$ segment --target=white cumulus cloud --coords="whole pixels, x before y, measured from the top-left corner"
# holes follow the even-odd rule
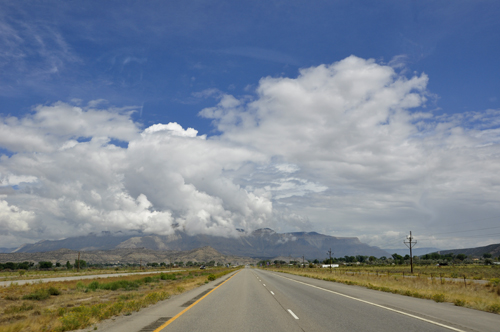
[[[391,244],[411,229],[424,246],[451,247],[457,241],[451,237],[438,238],[433,234],[452,229],[465,229],[479,219],[483,228],[496,223],[491,217],[500,215],[499,109],[437,116],[426,109],[428,77],[424,74],[409,76],[390,66],[352,56],[332,64],[302,69],[297,77],[266,77],[261,79],[253,97],[211,93],[217,100],[214,106],[201,110],[200,115],[211,119],[219,134],[211,137],[199,135],[195,128],[184,128],[180,123],[156,124],[144,129],[130,118],[133,109],[97,108],[103,101],[91,102],[85,107],[59,102],[52,105],[36,106],[30,114],[20,118],[8,116],[0,117],[0,146],[12,154],[0,157],[0,210],[1,239],[14,245],[20,242],[80,235],[99,230],[135,230],[148,233],[171,234],[177,227],[191,234],[209,234],[237,236],[237,228],[251,230],[262,227],[271,227],[278,231],[309,230],[340,236],[359,236],[366,242],[384,247],[395,247]],[[476,245],[495,240],[494,236],[472,238],[461,243]],[[114,140],[128,142],[120,147],[110,143]]]

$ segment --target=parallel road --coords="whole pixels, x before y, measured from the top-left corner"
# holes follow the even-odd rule
[[[63,281],[80,280],[88,279],[107,278],[124,276],[135,275],[162,273],[167,273],[183,271],[185,270],[170,270],[168,271],[159,271],[139,272],[123,273],[101,274],[90,275],[70,276],[56,277],[33,279],[20,280],[4,281],[0,281],[0,286],[6,287],[12,285],[19,285],[40,283],[59,282]]]
[[[492,314],[455,306],[451,304],[418,299],[329,282],[285,274],[253,269],[244,269],[223,280],[219,280],[130,316],[118,319],[116,322],[103,324],[98,330],[107,332],[122,331],[161,332],[180,331],[369,331],[500,331],[500,315]]]

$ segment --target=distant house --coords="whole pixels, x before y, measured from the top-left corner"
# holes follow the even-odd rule
[[[325,268],[330,268],[330,265],[332,268],[339,267],[339,265],[337,264],[324,264],[320,267]]]

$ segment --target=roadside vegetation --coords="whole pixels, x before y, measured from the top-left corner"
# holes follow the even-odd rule
[[[8,281],[25,280],[49,278],[89,275],[127,273],[157,271],[163,271],[178,268],[196,268],[202,266],[212,267],[217,266],[225,266],[220,262],[216,263],[215,261],[203,262],[191,262],[175,261],[170,264],[163,262],[150,262],[144,265],[136,264],[93,264],[89,263],[84,260],[79,260],[80,265],[76,259],[73,264],[68,261],[65,263],[42,261],[37,263],[31,262],[10,262],[0,263],[0,281]],[[227,268],[231,265],[227,263]]]
[[[88,327],[100,321],[118,315],[129,315],[157,302],[168,299],[172,294],[179,294],[209,282],[225,275],[236,269],[215,267],[204,270],[193,269],[148,275],[134,275],[77,281],[68,281],[19,285],[13,284],[7,287],[0,287],[0,332],[29,331],[68,331]]]
[[[419,298],[434,300],[436,302],[450,302],[456,305],[499,314],[500,310],[500,266],[475,265],[467,266],[418,266],[414,268],[414,273],[410,274],[410,266],[356,266],[342,265],[331,270],[327,268],[320,268],[312,263],[302,267],[276,264],[269,265],[265,264],[261,267],[274,271],[288,273],[323,280],[365,287],[371,289]]]

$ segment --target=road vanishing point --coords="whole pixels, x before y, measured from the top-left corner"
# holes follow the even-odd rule
[[[270,331],[274,332],[313,331],[405,331],[500,331],[500,315],[459,307],[449,303],[439,303],[429,300],[414,298],[331,282],[264,270],[245,268],[185,293],[176,296],[128,316],[122,316],[99,324],[98,330],[108,332],[130,331],[134,332],[237,331]]]

